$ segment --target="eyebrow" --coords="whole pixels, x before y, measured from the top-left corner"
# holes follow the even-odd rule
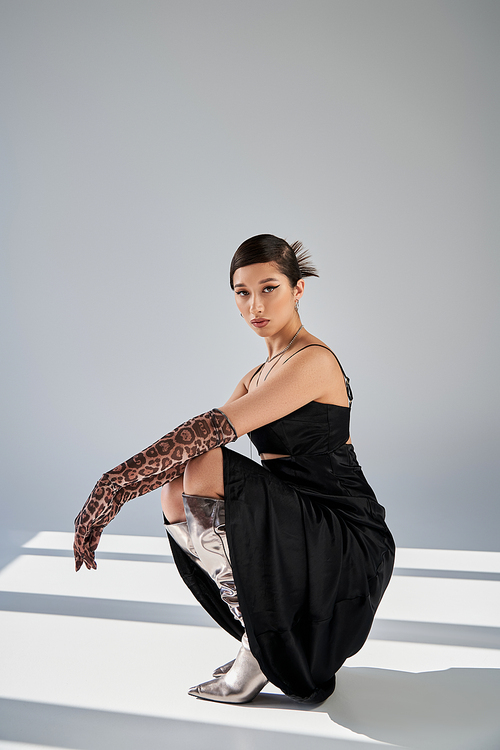
[[[277,282],[279,283],[278,279],[271,277],[269,277],[258,282],[258,284],[262,284],[267,283],[271,281]],[[240,287],[244,287],[248,285],[241,283],[234,285],[234,288]]]

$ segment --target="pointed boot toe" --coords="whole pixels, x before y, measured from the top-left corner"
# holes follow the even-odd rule
[[[220,678],[216,678],[196,686],[189,689],[188,694],[192,696],[208,700],[223,702],[231,702],[230,690],[228,688],[224,683],[220,684]]]
[[[208,700],[229,703],[244,703],[252,701],[266,684],[268,680],[261,670],[257,660],[250,651],[246,632],[242,639],[242,644],[233,665],[226,674],[192,688],[188,691],[190,695]]]
[[[224,677],[217,678],[201,684],[192,688],[188,692],[189,695],[206,700],[218,702],[241,704],[252,701],[268,682],[267,678],[262,673],[257,678],[243,686],[233,686],[227,683]]]

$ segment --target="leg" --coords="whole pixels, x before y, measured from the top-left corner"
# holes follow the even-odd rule
[[[194,550],[187,525],[183,499],[184,486],[189,487],[189,492],[198,495],[215,494],[215,498],[223,496],[222,455],[221,449],[217,449],[198,457],[205,460],[200,462],[196,459],[191,460],[186,468],[185,475],[177,478],[163,486],[161,493],[161,500],[162,510],[167,522],[165,526],[167,532],[203,569],[203,565]]]
[[[161,493],[161,501],[162,509],[166,522],[164,525],[167,533],[188,555],[195,562],[202,567],[191,540],[188,529],[185,515],[182,494],[183,489],[182,476],[163,486]]]
[[[186,484],[192,493],[214,493],[215,497],[223,495],[222,458],[222,453],[219,449],[200,456],[204,461],[193,460],[189,462],[184,475],[163,486],[161,493],[161,502],[163,513],[166,519],[165,528],[169,536],[209,575],[214,579],[221,589],[222,597],[231,609],[233,599],[237,605],[236,591],[232,580],[232,572],[229,565],[229,576],[225,559],[223,565],[217,564],[218,573],[221,577],[220,581],[215,578],[213,569],[205,566],[205,561],[201,560],[193,544],[186,517],[183,498],[183,489]],[[229,588],[223,586],[223,578],[228,578]],[[214,567],[213,557],[207,560]],[[208,502],[211,506],[215,501],[209,498]],[[224,507],[219,511],[223,515]]]
[[[217,584],[221,592],[221,596],[237,619],[242,620],[225,537],[223,492],[222,451],[218,449],[198,457],[204,461],[194,459],[189,463],[184,476],[172,481],[163,487],[161,495],[162,510],[168,522],[165,526],[167,532],[175,541]],[[190,690],[190,694],[207,699],[226,702],[245,702],[253,699],[267,681],[250,651],[247,637],[244,633],[236,667],[230,662],[215,670],[214,676],[220,677],[222,681],[214,680]],[[192,494],[183,496],[184,485]]]
[[[161,494],[161,502],[162,510],[167,520],[170,524],[174,524],[186,521],[182,497],[183,489],[183,477],[182,476],[173,480],[162,487]]]
[[[167,531],[193,560],[196,555],[196,562],[203,568],[192,544],[187,526],[182,494],[183,493],[184,477],[179,478],[162,487],[161,498],[162,510],[169,523],[165,527]],[[209,452],[216,454],[203,464],[196,459],[189,463],[189,487],[192,494],[206,494],[215,496],[223,494],[222,463],[222,455],[220,450]],[[215,670],[213,676],[217,677],[228,672],[234,661],[233,660]],[[216,487],[218,491],[209,491]],[[198,458],[204,458],[204,454]],[[208,489],[207,484],[212,485]]]
[[[221,597],[228,606],[235,618],[243,623],[226,540],[222,453],[221,449],[215,449],[189,462],[185,473],[183,498],[189,534],[201,564],[216,583],[221,593]],[[267,681],[250,649],[246,632],[242,639],[242,645],[234,663],[230,663],[217,670],[218,678],[194,687],[189,691],[190,695],[208,700],[235,703],[247,702],[253,699]]]
[[[223,470],[223,465],[222,450],[218,448],[207,452],[189,461],[185,471],[183,485],[185,494],[205,497],[220,498],[224,497]]]
[[[161,493],[161,502],[163,513],[168,522],[165,526],[166,530],[185,551],[203,567],[203,566],[195,552],[189,535],[183,500],[183,492],[185,485],[190,493],[200,495],[207,495],[221,498],[223,494],[222,453],[220,449],[215,449],[189,462],[184,475],[163,486]]]

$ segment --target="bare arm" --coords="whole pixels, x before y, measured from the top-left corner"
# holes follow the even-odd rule
[[[318,346],[300,352],[277,370],[273,377],[259,385],[256,389],[245,393],[239,389],[241,382],[231,398],[220,410],[228,417],[239,436],[258,428],[284,416],[314,400],[320,400],[331,391],[332,377],[339,378],[332,355]]]
[[[226,403],[226,405],[231,403],[239,399],[248,393],[248,386],[251,379],[258,369],[259,369],[260,365],[259,365],[247,373],[241,380],[236,387],[234,391]]]

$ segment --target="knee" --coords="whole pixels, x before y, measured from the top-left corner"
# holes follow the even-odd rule
[[[190,460],[187,465],[184,476],[184,490],[187,494],[211,497],[222,497],[224,492],[223,487],[222,464],[222,452],[219,447]]]
[[[162,510],[169,523],[176,523],[185,521],[184,506],[183,507],[182,494],[183,489],[182,482],[182,477],[180,477],[163,486],[161,492],[161,502]]]
[[[184,483],[186,491],[188,487],[198,483],[203,476],[206,475],[211,463],[210,456],[210,451],[197,457],[190,459],[187,464],[184,475]]]

